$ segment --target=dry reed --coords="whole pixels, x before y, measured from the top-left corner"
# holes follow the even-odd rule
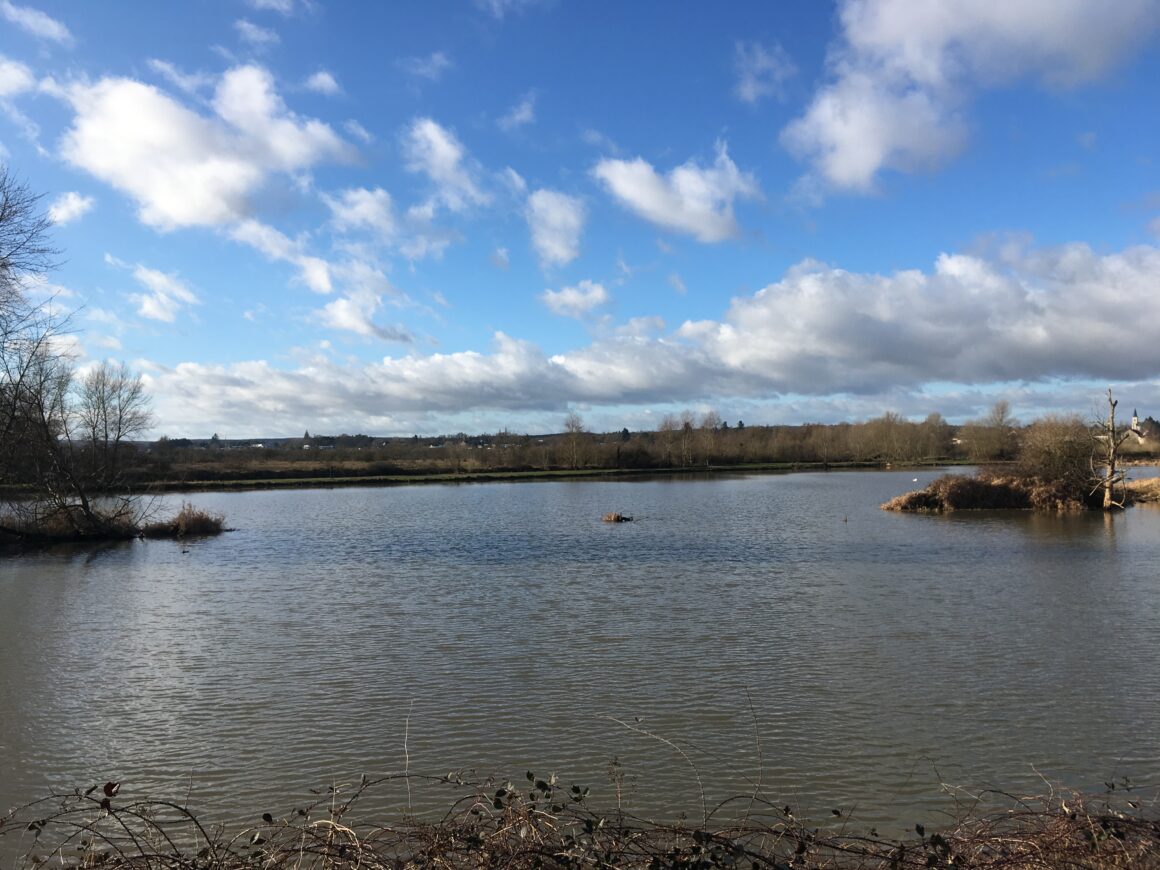
[[[188,808],[168,801],[122,801],[117,783],[53,796],[21,808],[0,819],[0,849],[6,837],[20,842],[19,867],[160,868],[325,868],[363,870],[418,868],[730,868],[734,867],[910,870],[937,866],[1013,870],[1053,868],[1160,868],[1160,822],[1153,808],[1114,794],[1091,798],[1053,791],[1048,797],[1009,800],[1008,809],[981,816],[966,815],[941,831],[928,833],[920,826],[905,840],[827,832],[794,819],[790,811],[759,802],[741,821],[715,826],[655,824],[616,813],[602,814],[588,806],[586,789],[562,787],[528,773],[528,787],[490,783],[467,785],[448,776],[434,780],[471,791],[435,823],[406,818],[396,823],[365,826],[351,821],[353,804],[369,787],[398,779],[434,779],[408,774],[360,784],[339,800],[345,789],[333,788],[314,804],[277,818],[264,812],[254,825],[231,834],[201,823]]]

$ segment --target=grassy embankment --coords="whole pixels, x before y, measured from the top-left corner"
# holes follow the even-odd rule
[[[418,470],[390,473],[374,473],[369,466],[347,463],[340,465],[299,466],[286,469],[275,463],[256,463],[223,471],[219,476],[204,472],[188,477],[158,476],[146,484],[155,492],[186,492],[255,489],[345,487],[350,486],[387,486],[432,483],[454,483],[596,479],[615,479],[696,475],[766,473],[819,470],[879,469],[890,466],[878,461],[846,461],[842,462],[769,462],[679,467],[510,469],[479,470]],[[966,464],[940,461],[936,463],[913,463],[912,468]]]
[[[184,805],[169,801],[127,799],[117,782],[38,800],[0,819],[0,849],[15,849],[15,868],[71,867],[145,870],[219,868],[403,870],[407,868],[695,868],[804,868],[907,870],[935,867],[1023,870],[1060,868],[1160,868],[1160,819],[1153,803],[1116,791],[1094,798],[1055,791],[1043,798],[990,795],[992,807],[1000,797],[1006,807],[981,814],[969,803],[952,822],[930,832],[920,823],[907,838],[891,839],[836,810],[828,825],[797,820],[791,807],[776,805],[754,793],[719,806],[713,815],[740,814],[736,820],[717,823],[708,813],[701,823],[664,824],[637,819],[619,809],[603,812],[590,805],[587,788],[557,786],[554,776],[541,780],[529,771],[526,784],[464,783],[457,778],[402,775],[325,791],[315,802],[279,817],[264,811],[234,827],[204,824]],[[441,782],[466,793],[436,822],[407,817],[370,824],[357,822],[352,807],[368,788],[394,780]]]

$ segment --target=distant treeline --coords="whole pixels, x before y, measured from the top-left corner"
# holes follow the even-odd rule
[[[739,466],[761,464],[897,464],[955,462],[990,463],[1017,459],[1024,439],[1043,427],[1044,420],[1023,427],[1009,417],[1005,403],[1000,403],[983,419],[961,425],[951,425],[936,413],[917,423],[891,412],[865,422],[766,426],[726,422],[714,413],[696,415],[691,412],[666,417],[657,431],[588,432],[577,414],[570,414],[561,433],[532,435],[501,431],[493,434],[396,437],[384,438],[365,435],[312,435],[307,431],[301,438],[246,440],[162,438],[152,444],[141,444],[132,471],[139,480],[193,481],[262,478],[339,477],[601,469],[670,469]],[[1125,458],[1149,459],[1160,456],[1160,424],[1149,417],[1139,423],[1144,440],[1134,438],[1124,446]]]

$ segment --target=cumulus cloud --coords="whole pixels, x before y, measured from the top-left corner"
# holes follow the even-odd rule
[[[436,51],[426,56],[414,56],[401,59],[397,61],[398,67],[412,77],[425,79],[431,81],[438,81],[444,73],[453,68],[454,64],[448,55],[442,51]]]
[[[747,103],[754,104],[765,98],[783,96],[784,83],[797,74],[797,69],[788,54],[780,44],[775,43],[768,47],[753,41],[739,41],[735,44],[734,65],[737,81],[734,92],[737,98]]]
[[[445,249],[459,237],[454,231],[435,225],[436,203],[431,200],[412,206],[404,211],[400,217],[396,215],[392,198],[388,192],[381,189],[352,188],[340,192],[336,195],[323,194],[322,198],[331,212],[331,224],[337,232],[348,234],[366,233],[378,244],[387,246],[411,260],[441,257]]]
[[[303,86],[308,90],[317,93],[329,96],[335,95],[341,93],[341,88],[333,75],[328,70],[319,70],[306,79]]]
[[[620,203],[644,218],[662,227],[691,235],[702,242],[718,242],[737,235],[738,229],[733,213],[733,201],[738,198],[761,198],[760,188],[753,174],[741,172],[729,157],[725,143],[718,143],[716,158],[712,166],[703,167],[691,160],[662,176],[646,161],[639,157],[633,160],[604,159],[591,172]]]
[[[1152,0],[1130,0],[1110,5],[1092,4],[1083,0],[1029,0],[1014,4],[1004,0],[988,0],[956,5],[910,0],[843,0],[840,6],[841,35],[829,58],[830,75],[804,114],[782,130],[782,144],[812,165],[813,171],[831,187],[857,191],[871,191],[880,170],[910,171],[936,166],[962,149],[967,131],[962,109],[973,91],[1031,76],[1051,87],[1069,87],[1094,79],[1135,50],[1160,24],[1160,7]]]
[[[506,113],[498,119],[497,123],[500,128],[509,132],[519,127],[533,123],[535,119],[535,109],[536,97],[535,93],[528,93]]]
[[[199,304],[200,300],[174,273],[167,273],[139,264],[129,266],[110,256],[106,256],[106,262],[117,267],[130,269],[133,277],[146,291],[142,293],[131,293],[127,296],[137,307],[137,313],[142,317],[172,324],[186,306]]]
[[[575,287],[565,287],[558,291],[546,290],[541,294],[541,301],[554,313],[558,315],[579,318],[591,311],[595,308],[608,302],[610,298],[606,290],[601,284],[582,279]]]
[[[336,271],[348,291],[322,308],[318,313],[318,321],[329,328],[351,332],[366,338],[374,338],[394,343],[409,344],[414,343],[414,336],[403,326],[385,326],[375,321],[376,314],[383,308],[385,299],[389,297],[398,300],[404,298],[392,285],[380,269],[365,261],[355,260],[342,266]]]
[[[218,81],[212,101],[213,115],[205,116],[185,106],[157,88],[131,79],[110,77],[93,83],[77,83],[61,90],[76,114],[61,143],[61,155],[70,163],[126,193],[137,203],[139,220],[162,231],[191,226],[217,226],[249,218],[251,197],[276,173],[294,174],[325,160],[347,160],[351,149],[326,123],[313,119],[304,119],[289,111],[274,89],[272,76],[259,66],[241,66],[227,71]]]
[[[65,45],[72,45],[73,37],[65,25],[41,11],[31,7],[17,5],[7,0],[0,0],[0,15],[10,23],[35,36]]]
[[[878,391],[886,387],[911,387],[938,381],[967,384],[1073,377],[1119,379],[1160,372],[1160,353],[1107,354],[1106,349],[1133,334],[1134,324],[1160,314],[1160,301],[1147,293],[1148,274],[1160,266],[1160,248],[1144,246],[1102,256],[1081,243],[1052,249],[1004,251],[992,258],[955,254],[941,254],[931,271],[903,271],[888,275],[851,273],[815,262],[801,262],[780,281],[734,303],[722,322],[686,323],[679,330],[732,372],[760,379],[776,389],[818,393]]]
[[[276,229],[253,219],[246,219],[229,228],[228,233],[234,240],[254,248],[271,260],[290,263],[297,268],[299,280],[315,293],[328,294],[333,291],[330,263],[320,258],[305,253],[301,242],[290,238]]]
[[[533,245],[543,266],[563,265],[575,259],[579,253],[579,241],[585,218],[585,208],[581,199],[555,191],[542,189],[532,192],[527,201],[525,215],[532,237]]]
[[[490,202],[491,196],[481,188],[478,178],[479,171],[454,133],[429,118],[418,118],[403,132],[402,145],[408,170],[426,175],[435,187],[435,199],[452,212],[462,212],[472,207]]]
[[[257,49],[261,49],[271,46],[280,42],[280,36],[273,30],[256,24],[246,19],[239,19],[233,24],[241,39]]]
[[[371,230],[382,240],[389,241],[394,237],[397,229],[390,194],[382,189],[351,188],[340,192],[337,196],[323,195],[323,199],[331,211],[333,224],[339,231],[346,232],[353,230]]]
[[[90,211],[96,203],[92,197],[83,196],[75,192],[68,192],[55,199],[49,208],[48,215],[51,221],[58,225],[63,225],[78,219]]]
[[[977,405],[993,383],[1020,382],[1025,389],[1079,395],[1075,384],[1140,381],[1160,377],[1160,345],[1135,338],[1138,325],[1160,319],[1160,301],[1153,284],[1160,271],[1160,247],[1145,245],[1107,254],[1076,244],[1047,249],[1009,248],[990,255],[942,254],[931,267],[884,274],[857,273],[805,260],[756,293],[737,297],[719,319],[687,322],[668,332],[657,318],[637,319],[583,347],[550,356],[534,344],[498,334],[492,351],[402,356],[355,368],[333,363],[286,371],[259,361],[219,367],[188,364],[156,374],[159,406],[181,390],[180,419],[166,425],[210,419],[256,420],[268,426],[305,408],[319,419],[333,415],[337,428],[387,426],[401,414],[545,411],[569,402],[610,405],[684,403],[729,397],[751,402],[789,394],[817,409],[839,394],[846,409],[866,408],[870,416],[888,408],[944,411],[968,404],[966,399],[940,405],[928,393],[952,391]],[[576,317],[605,297],[590,281],[571,289]],[[331,309],[336,323],[358,324],[351,311],[359,303],[352,295],[350,304]],[[1107,353],[1107,348],[1128,344],[1132,353]]]
[[[185,73],[170,62],[157,59],[149,59],[147,63],[149,67],[179,89],[187,93],[194,94],[201,90],[213,86],[216,77],[205,73]]]
[[[36,85],[36,80],[30,68],[23,64],[0,55],[0,99],[16,96],[31,91]]]

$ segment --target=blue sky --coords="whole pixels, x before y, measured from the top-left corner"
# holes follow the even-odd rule
[[[448,0],[438,3],[342,3],[323,0],[210,0],[181,4],[0,1],[0,158],[50,208],[63,264],[32,292],[73,313],[71,346],[81,368],[101,359],[125,360],[143,374],[153,398],[157,434],[235,437],[351,432],[558,431],[572,409],[594,430],[654,428],[665,414],[687,409],[755,423],[861,420],[887,412],[968,420],[1004,398],[1024,420],[1052,411],[1090,413],[1108,385],[1143,413],[1160,414],[1160,0],[845,0],[801,3],[567,2],[563,0]]]

